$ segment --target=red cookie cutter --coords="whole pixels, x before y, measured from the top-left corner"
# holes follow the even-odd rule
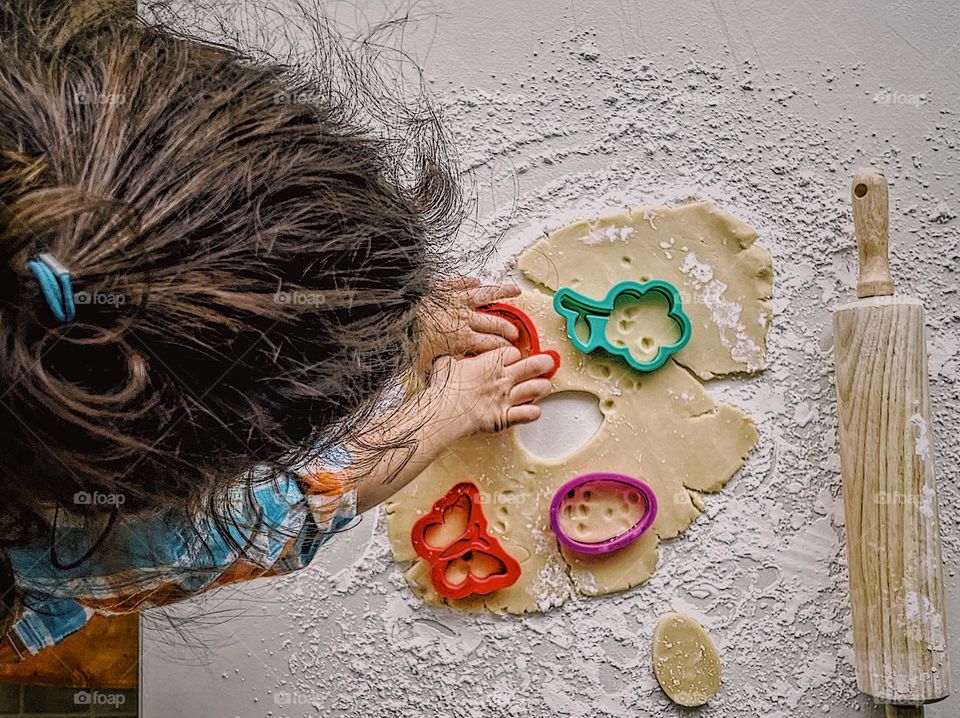
[[[504,303],[493,303],[479,308],[478,311],[500,317],[508,321],[516,327],[519,333],[519,338],[512,343],[520,350],[522,358],[538,354],[546,354],[552,357],[554,364],[553,369],[543,375],[544,378],[552,378],[560,366],[560,357],[557,351],[551,350],[542,350],[537,330],[533,322],[528,315],[518,308],[512,305]]]
[[[484,594],[513,585],[520,576],[520,565],[487,530],[487,523],[480,505],[479,491],[476,485],[470,482],[461,482],[453,487],[443,496],[435,502],[431,510],[414,524],[411,534],[411,541],[416,553],[431,565],[431,581],[437,593],[447,598],[458,599],[477,594]],[[428,542],[426,535],[431,528],[444,525],[444,515],[459,504],[466,503],[467,523],[464,531],[445,547],[435,546]],[[466,577],[459,583],[451,583],[447,575],[450,565],[459,558],[470,562],[477,554],[489,556],[503,568],[486,576],[478,576],[468,570]]]

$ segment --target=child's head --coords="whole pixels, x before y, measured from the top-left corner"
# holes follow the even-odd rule
[[[439,247],[456,225],[457,191],[442,154],[442,139],[432,114],[403,114],[394,102],[377,103],[358,75],[347,86],[316,69],[316,79],[292,81],[281,69],[244,62],[230,51],[182,39],[106,14],[83,22],[10,20],[0,43],[0,404],[0,490],[5,504],[4,538],[44,503],[71,507],[76,492],[123,493],[127,507],[183,503],[259,463],[282,462],[359,417],[404,365],[418,303],[435,279]],[[76,320],[59,322],[26,262],[48,252],[70,271],[76,300]],[[366,130],[370,116],[401,131],[402,142]]]

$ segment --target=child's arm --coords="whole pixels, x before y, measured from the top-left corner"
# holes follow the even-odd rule
[[[456,440],[481,431],[498,431],[512,425],[534,421],[540,416],[540,409],[532,403],[550,392],[550,381],[540,377],[553,367],[553,359],[546,355],[537,355],[521,360],[519,351],[511,346],[460,360],[445,356],[435,361],[427,388],[410,399],[391,416],[389,425],[383,422],[347,443],[355,462],[351,469],[357,482],[358,511],[362,512],[382,502],[404,487]],[[377,447],[397,445],[404,446],[384,452]]]
[[[50,544],[41,542],[9,550],[23,590],[31,593],[33,608],[23,613],[13,630],[28,653],[34,653],[80,629],[94,612],[114,613],[173,602],[226,583],[296,570],[309,563],[322,543],[346,527],[357,514],[380,503],[405,486],[454,441],[478,431],[495,431],[539,418],[540,409],[532,403],[550,392],[550,381],[538,377],[552,368],[552,358],[541,354],[520,361],[520,352],[511,345],[462,360],[445,355],[434,361],[427,387],[389,417],[348,442],[347,451],[329,451],[324,457],[251,489],[243,482],[224,491],[216,503],[225,513],[219,519],[172,510],[120,518],[91,559],[71,569],[50,569]],[[62,526],[56,545],[67,556],[81,555],[98,538],[103,528],[85,524]],[[404,446],[383,452],[380,447],[399,444]]]

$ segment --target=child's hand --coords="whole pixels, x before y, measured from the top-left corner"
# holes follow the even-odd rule
[[[480,307],[498,301],[515,297],[520,294],[520,289],[513,284],[482,286],[478,279],[468,277],[448,281],[438,293],[425,301],[419,317],[422,338],[419,350],[419,366],[426,374],[436,358],[442,356],[462,357],[510,346],[519,336],[515,326],[503,318],[475,311]]]
[[[479,432],[496,432],[513,425],[532,422],[539,418],[542,410],[533,403],[550,393],[550,381],[540,377],[553,368],[553,359],[548,355],[535,355],[522,360],[519,350],[511,346],[485,352],[477,356],[458,360],[448,356],[442,357],[435,363],[431,376],[428,391],[437,392],[442,408],[451,421],[461,422],[464,436]]]
[[[426,388],[409,399],[385,421],[379,421],[346,444],[355,461],[350,477],[357,482],[358,506],[362,512],[392,496],[446,451],[455,442],[478,431],[494,432],[512,425],[531,422],[539,418],[542,410],[533,403],[550,392],[550,381],[539,377],[553,368],[553,357],[541,354],[522,359],[519,350],[512,346],[486,352],[463,360],[443,355],[435,364]],[[397,447],[383,451],[375,447]]]

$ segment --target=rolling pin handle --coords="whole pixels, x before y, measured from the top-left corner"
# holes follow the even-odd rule
[[[892,704],[886,704],[885,709],[885,718],[923,718],[924,714],[924,707],[921,705],[913,705],[909,706]]]
[[[889,241],[889,214],[887,181],[881,170],[874,168],[860,169],[855,175],[851,187],[851,195],[859,259],[858,298],[893,295],[894,284],[889,267],[888,249]]]

